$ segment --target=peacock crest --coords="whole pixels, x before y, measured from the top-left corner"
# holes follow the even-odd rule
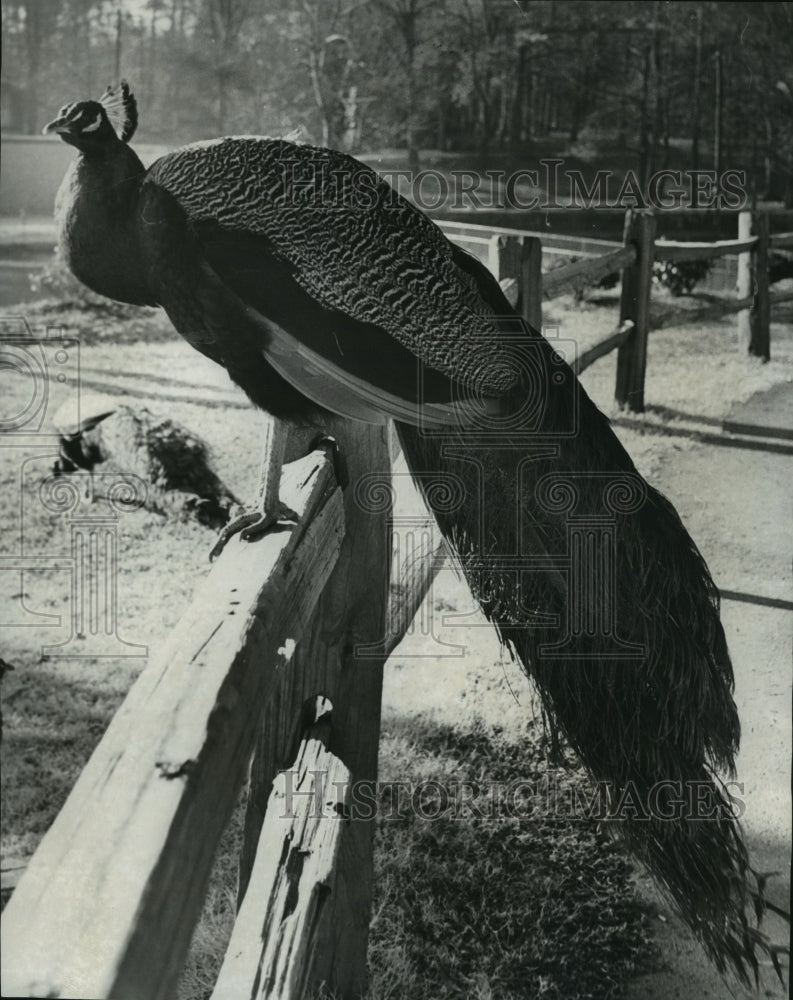
[[[126,143],[132,138],[138,123],[137,103],[126,81],[122,80],[114,87],[109,85],[99,101],[104,108],[111,125],[120,139]]]

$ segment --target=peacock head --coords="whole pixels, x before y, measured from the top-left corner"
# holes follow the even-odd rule
[[[43,134],[57,133],[65,141],[87,154],[98,153],[121,141],[127,143],[133,137],[138,121],[136,101],[126,81],[122,81],[115,87],[109,87],[98,101],[85,101],[68,104],[61,108],[56,118],[43,128]]]

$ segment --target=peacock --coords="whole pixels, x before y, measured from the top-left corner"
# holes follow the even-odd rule
[[[638,474],[630,457],[555,347],[517,316],[489,271],[361,162],[340,152],[273,138],[246,136],[199,142],[169,153],[145,169],[129,143],[138,125],[136,100],[124,81],[97,100],[67,104],[45,128],[76,148],[78,154],[56,197],[61,252],[74,275],[96,293],[128,303],[162,306],[180,335],[224,369],[256,405],[276,418],[264,441],[266,475],[257,507],[226,529],[252,538],[291,513],[278,499],[278,480],[290,426],[322,428],[330,413],[374,424],[394,420],[407,462],[487,617],[537,685],[550,734],[563,737],[615,806],[629,802],[612,824],[671,897],[719,969],[757,974],[759,952],[777,955],[748,913],[763,908],[761,886],[753,875],[733,800],[719,773],[733,774],[740,729],[733,693],[733,671],[719,615],[719,595],[706,565],[672,505]]]

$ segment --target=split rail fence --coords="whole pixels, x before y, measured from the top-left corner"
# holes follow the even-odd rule
[[[135,682],[17,884],[2,917],[2,996],[173,1000],[195,926],[200,918],[215,852],[247,779],[248,791],[240,860],[237,919],[212,996],[215,1000],[311,997],[324,982],[341,998],[359,997],[365,986],[372,883],[374,783],[376,779],[383,663],[412,622],[439,563],[425,541],[432,536],[429,513],[415,533],[425,540],[402,565],[396,587],[391,585],[390,469],[404,460],[391,454],[389,430],[338,420],[328,426],[339,445],[342,462],[324,447],[312,451],[284,467],[279,495],[300,516],[296,526],[281,526],[252,543],[232,537],[197,590],[189,609]]]
[[[326,429],[338,440],[344,466],[321,447],[283,469],[280,498],[299,515],[298,525],[272,531],[254,543],[232,538],[201,585],[185,615],[131,689],[24,873],[6,908],[2,923],[2,994],[10,996],[169,1000],[173,997],[204,899],[214,855],[246,780],[249,787],[240,864],[237,919],[213,995],[214,1000],[248,998],[298,1000],[326,982],[340,998],[357,997],[365,984],[367,939],[372,890],[373,784],[376,776],[383,663],[412,621],[438,565],[437,548],[416,549],[391,587],[390,469],[393,457],[386,430],[340,421]],[[653,260],[701,260],[725,254],[743,255],[742,286],[733,302],[708,303],[699,318],[748,310],[748,350],[769,356],[769,309],[793,295],[768,295],[767,249],[793,246],[793,233],[769,238],[765,217],[743,218],[739,239],[709,244],[655,242],[653,216],[639,212],[627,216],[623,245],[543,275],[541,238],[534,234],[445,226],[450,235],[485,252],[507,295],[530,324],[542,328],[542,299],[622,270],[620,313],[616,331],[573,361],[578,373],[613,349],[618,351],[616,396],[629,409],[642,410]],[[355,791],[369,785],[364,800]]]
[[[655,239],[655,218],[650,211],[627,211],[622,245],[599,240],[591,242],[607,249],[604,253],[575,249],[581,259],[549,271],[542,272],[543,234],[536,232],[486,227],[460,222],[440,222],[448,237],[481,258],[499,279],[509,301],[535,329],[542,330],[542,301],[592,285],[617,271],[622,273],[619,319],[613,332],[596,344],[582,351],[571,363],[577,375],[613,350],[618,350],[615,397],[619,405],[635,412],[643,412],[648,336],[651,330],[710,321],[737,312],[739,336],[748,352],[766,360],[770,359],[770,325],[772,308],[793,300],[793,292],[770,293],[768,270],[770,250],[793,250],[793,232],[770,235],[768,214],[739,212],[737,239],[711,242],[680,242]],[[738,278],[735,300],[703,294],[687,297],[701,300],[702,307],[671,310],[662,316],[651,319],[650,308],[654,262],[684,262],[710,260],[729,255],[738,256]],[[580,243],[579,239],[554,236],[554,253],[566,241],[573,247]]]

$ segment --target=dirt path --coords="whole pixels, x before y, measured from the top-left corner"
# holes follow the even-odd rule
[[[791,759],[791,634],[793,602],[790,561],[793,550],[793,434],[793,386],[784,385],[757,395],[731,412],[730,421],[765,429],[766,437],[745,435],[731,446],[697,445],[663,460],[655,480],[673,501],[703,553],[720,588],[735,596],[723,601],[722,616],[736,672],[736,697],[742,722],[742,743],[738,763],[738,779],[744,782],[745,814],[743,820],[756,869],[781,873],[769,883],[768,898],[787,909],[790,889],[791,811],[790,781]],[[784,997],[788,993],[774,981],[772,970],[765,966],[759,994],[737,987],[731,992],[703,955],[687,929],[671,913],[646,878],[640,889],[657,914],[655,936],[662,956],[659,971],[637,980],[627,994],[629,1000],[698,1000],[702,997]],[[787,943],[789,930],[779,918],[768,916],[766,930],[774,940]],[[790,454],[762,449],[763,442],[785,442]]]

